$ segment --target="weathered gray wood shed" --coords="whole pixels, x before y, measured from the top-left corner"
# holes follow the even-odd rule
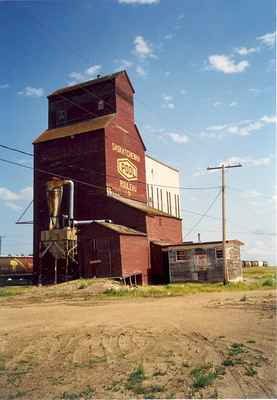
[[[174,245],[163,248],[168,254],[169,281],[173,283],[191,281],[197,281],[220,282],[224,280],[223,253],[223,248],[221,240],[214,242],[205,242],[193,243],[191,242]],[[238,240],[228,240],[226,243],[226,249],[227,271],[229,281],[238,281],[242,280],[242,263],[240,257],[240,246],[244,244]]]

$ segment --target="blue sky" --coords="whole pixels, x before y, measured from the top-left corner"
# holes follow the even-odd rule
[[[244,168],[230,169],[227,174],[228,186],[228,237],[244,241],[243,257],[249,259],[265,259],[275,264],[276,242],[275,210],[276,196],[275,160],[276,155],[275,132],[275,2],[255,0],[83,0],[79,2],[72,0],[38,1],[0,1],[0,8],[0,112],[1,144],[15,146],[28,152],[32,151],[32,140],[47,127],[47,102],[45,96],[55,89],[77,82],[93,78],[98,73],[107,74],[126,67],[136,90],[136,120],[150,154],[180,169],[182,186],[197,187],[220,185],[220,173],[207,172],[205,167],[223,162],[241,162]],[[32,253],[32,226],[16,226],[14,222],[32,197],[32,172],[0,162],[0,235],[7,235],[3,240],[3,253]],[[219,219],[206,218],[188,235],[191,229],[200,217],[183,210],[185,240],[196,240],[199,231],[203,240],[221,240],[220,211],[219,199],[210,210],[209,215]],[[202,214],[217,194],[216,190],[198,191],[182,190],[182,209]],[[29,165],[33,164],[30,157],[0,149],[0,157]]]

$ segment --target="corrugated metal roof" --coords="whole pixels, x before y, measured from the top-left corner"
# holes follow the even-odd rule
[[[108,126],[115,116],[115,114],[110,114],[99,117],[91,119],[68,125],[53,129],[46,130],[32,143],[35,144],[52,140],[80,134],[89,132],[105,128]]]
[[[135,93],[135,91],[128,75],[126,71],[122,70],[115,73],[103,76],[100,77],[95,79],[79,83],[79,84],[74,85],[65,87],[66,88],[61,88],[55,91],[48,96],[48,98],[66,93],[77,89],[81,89],[84,87],[95,84],[103,82],[107,80],[113,79],[117,77],[117,76],[121,74],[125,74],[130,85],[134,93]]]
[[[139,201],[131,199],[128,199],[119,195],[115,193],[109,194],[109,196],[114,199],[131,207],[135,208],[144,212],[148,214],[149,215],[155,215],[167,217],[176,219],[180,220],[182,219],[175,216],[170,215],[164,212],[148,206],[148,205]]]
[[[171,248],[175,248],[178,247],[182,248],[191,249],[197,247],[197,248],[206,247],[213,247],[218,245],[222,245],[222,241],[212,241],[210,242],[199,242],[193,243],[185,242],[173,245],[168,246],[165,250],[164,248],[165,251]],[[231,244],[244,245],[244,243],[240,241],[235,239],[236,240],[226,240],[226,245]]]
[[[94,222],[104,227],[125,235],[145,236],[147,235],[144,233],[133,229],[125,226],[111,223],[107,222]]]

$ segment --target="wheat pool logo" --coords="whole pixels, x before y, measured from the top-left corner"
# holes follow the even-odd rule
[[[130,160],[126,159],[117,159],[117,170],[120,175],[124,178],[129,181],[136,181],[138,178],[138,173],[137,168]]]

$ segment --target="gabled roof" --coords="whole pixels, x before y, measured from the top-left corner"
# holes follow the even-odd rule
[[[147,150],[141,135],[138,128],[136,124],[134,124],[136,130],[140,140],[143,146],[145,152]]]
[[[99,117],[91,119],[68,125],[52,129],[48,129],[41,133],[37,139],[32,142],[35,144],[48,141],[67,137],[80,134],[94,131],[105,128],[109,125],[114,118],[116,114],[110,114]]]
[[[122,70],[112,74],[106,75],[92,80],[86,81],[75,85],[64,87],[66,88],[61,88],[55,91],[46,97],[51,98],[49,97],[60,95],[77,89],[81,89],[84,87],[91,85],[100,83],[109,80],[115,79],[118,75],[123,74],[125,75],[129,83],[129,84],[133,91],[134,94],[135,92],[134,88],[126,71],[127,70]]]
[[[118,233],[126,235],[145,236],[146,236],[146,234],[142,232],[136,230],[125,226],[107,222],[94,222],[97,224],[102,226],[106,228],[117,232]]]
[[[181,219],[175,216],[169,215],[169,214],[151,207],[150,207],[145,203],[135,200],[126,198],[115,193],[111,193],[113,194],[109,194],[110,198],[120,202],[127,205],[131,207],[139,210],[149,215],[156,216],[162,216],[176,219],[181,220]]]

